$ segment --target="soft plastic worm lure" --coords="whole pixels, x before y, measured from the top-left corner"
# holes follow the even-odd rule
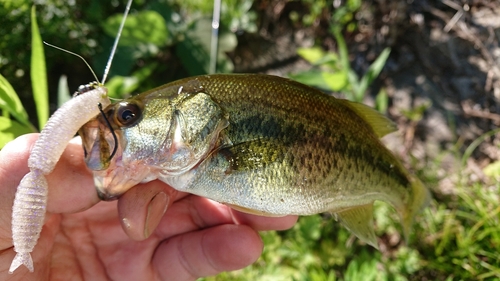
[[[106,89],[103,85],[110,68],[112,61],[124,23],[133,0],[129,0],[108,61],[105,70],[102,83],[93,83],[83,87],[79,94],[66,103],[53,114],[41,132],[39,137],[35,144],[28,160],[29,173],[25,175],[18,186],[13,205],[12,222],[12,231],[14,250],[17,254],[14,258],[9,269],[11,274],[20,266],[24,264],[32,273],[34,269],[31,253],[36,244],[43,226],[46,209],[48,192],[48,186],[45,175],[51,173],[68,143],[82,126],[98,114],[101,107],[105,107],[110,104]],[[80,57],[88,65],[82,57],[68,51],[62,50]],[[78,118],[71,118],[76,111]]]
[[[12,230],[14,249],[17,253],[9,269],[9,273],[13,273],[13,271],[23,264],[32,272],[34,271],[33,262],[30,254],[37,242],[43,225],[46,209],[48,187],[45,175],[51,173],[69,141],[73,138],[79,128],[99,113],[98,103],[104,106],[111,104],[107,94],[107,89],[98,85],[94,90],[88,91],[73,98],[56,111],[46,124],[34,146],[28,161],[29,173],[24,176],[19,185],[15,196],[12,219]],[[70,118],[76,111],[79,115],[78,119]]]

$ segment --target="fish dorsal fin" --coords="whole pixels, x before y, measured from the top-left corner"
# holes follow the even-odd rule
[[[392,121],[382,114],[373,108],[368,106],[361,103],[353,102],[346,100],[340,100],[344,104],[360,116],[364,120],[368,123],[378,137],[382,137],[397,130],[397,128],[393,121]]]
[[[378,250],[378,245],[374,231],[373,226],[373,202],[368,204],[355,207],[347,210],[341,211],[336,213],[337,220],[341,223],[356,236],[361,240],[374,247]]]

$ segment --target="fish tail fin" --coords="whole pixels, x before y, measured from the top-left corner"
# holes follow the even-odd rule
[[[20,266],[24,264],[28,269],[31,273],[32,272],[34,271],[33,262],[31,256],[29,252],[18,252],[13,260],[9,269],[9,273],[11,274]]]
[[[431,197],[430,193],[420,180],[413,176],[410,177],[411,187],[411,196],[408,205],[404,206],[402,211],[399,212],[400,214],[403,231],[406,243],[408,243],[411,231],[415,216],[423,209],[429,204]]]

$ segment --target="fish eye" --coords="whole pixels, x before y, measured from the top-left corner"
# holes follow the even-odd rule
[[[141,119],[142,115],[142,111],[140,107],[136,103],[130,102],[120,102],[115,110],[114,119],[117,125],[121,127],[130,127],[135,125]]]

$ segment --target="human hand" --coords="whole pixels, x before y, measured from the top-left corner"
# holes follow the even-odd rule
[[[11,222],[12,206],[16,189],[22,177],[28,172],[27,161],[30,149],[39,134],[30,134],[18,138],[11,142],[0,151],[0,267],[0,280],[193,280],[198,277],[213,275],[225,271],[240,269],[254,262],[260,256],[263,246],[257,230],[280,230],[290,228],[296,221],[298,217],[267,218],[237,212],[224,205],[199,197],[176,191],[158,180],[136,186],[123,195],[118,201],[100,202],[97,196],[90,171],[86,168],[79,138],[75,139],[69,144],[53,172],[48,176],[49,194],[46,219],[37,245],[32,253],[35,270],[32,274],[23,265],[9,276],[8,269],[15,254],[12,242]]]

